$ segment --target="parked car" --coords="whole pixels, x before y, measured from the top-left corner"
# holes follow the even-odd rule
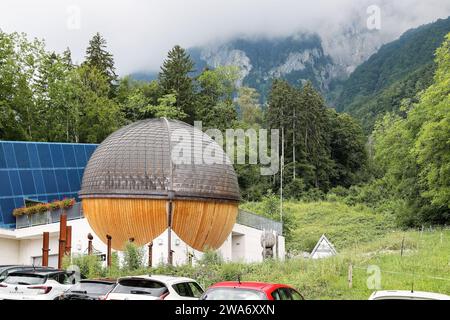
[[[73,281],[70,276],[74,273],[53,269],[49,269],[45,270],[21,271],[10,273],[2,283],[0,283],[0,300],[53,300],[57,299],[67,290],[74,285]]]
[[[258,282],[223,282],[217,283],[212,286],[202,295],[201,300],[304,300],[303,296],[293,288],[287,285],[279,284],[274,284]]]
[[[19,271],[23,271],[42,270],[47,270],[49,269],[54,270],[54,268],[48,267],[43,267],[28,265],[0,265],[0,283],[11,273]]]
[[[402,291],[398,290],[386,290],[384,291],[377,291],[373,292],[369,299],[370,300],[450,300],[450,296],[443,294],[434,293],[430,292],[414,291],[410,291],[406,290]]]
[[[60,298],[60,300],[102,300],[106,299],[107,294],[112,291],[116,284],[116,280],[108,279],[96,279],[92,280],[82,280],[78,283],[73,286],[63,294]]]
[[[198,300],[204,291],[200,285],[194,280],[189,278],[155,275],[131,277],[125,277],[118,279],[117,285],[115,287],[107,296],[106,300]]]

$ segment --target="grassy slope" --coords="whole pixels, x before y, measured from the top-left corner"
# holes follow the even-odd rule
[[[352,250],[344,250],[337,257],[320,260],[310,260],[302,259],[290,260],[285,263],[270,263],[255,266],[254,270],[243,277],[247,280],[257,280],[289,283],[299,289],[307,299],[367,299],[373,291],[366,286],[370,275],[367,272],[367,266],[372,265],[378,266],[381,271],[381,289],[410,290],[414,278],[414,289],[420,291],[430,291],[450,294],[450,231],[442,231],[443,243],[440,242],[442,232],[424,232],[422,236],[419,232],[392,232],[377,240]],[[354,266],[353,275],[353,287],[349,289],[347,279],[350,262]],[[403,258],[400,254],[400,248],[404,237],[405,249]]]
[[[248,267],[241,265],[229,265],[227,274],[234,274],[229,270],[240,270],[246,280],[277,282],[287,283],[296,287],[309,299],[367,299],[373,291],[367,287],[368,276],[367,267],[374,264],[380,268],[382,289],[410,290],[414,278],[414,290],[432,291],[450,294],[450,230],[429,232],[401,231],[394,228],[392,217],[380,215],[365,207],[352,207],[336,202],[317,202],[313,203],[287,202],[284,209],[291,213],[296,224],[292,239],[288,246],[295,249],[309,251],[324,232],[334,244],[339,253],[337,257],[322,260],[292,259],[285,262],[269,262],[262,264],[255,264]],[[347,280],[349,264],[354,266],[353,288],[349,290]],[[249,203],[242,206],[262,213],[263,209],[261,203]],[[434,279],[430,276],[445,278],[448,280]],[[403,242],[404,252],[402,257],[400,253]]]
[[[318,202],[309,203],[299,202],[284,202],[284,211],[291,216],[295,224],[291,240],[288,244],[288,248],[298,251],[311,251],[322,234],[326,234],[329,239],[335,246],[338,251],[347,248],[376,239],[394,228],[392,217],[377,214],[371,210],[363,206],[355,207],[351,207],[339,202],[325,202]],[[264,209],[261,203],[247,203],[242,205],[243,208],[257,213],[264,214]]]

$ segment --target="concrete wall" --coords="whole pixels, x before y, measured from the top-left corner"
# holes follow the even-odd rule
[[[0,264],[32,264],[34,260],[38,264],[42,255],[42,232],[50,232],[50,256],[58,254],[58,243],[59,223],[45,225],[15,230],[13,231],[0,229]],[[262,248],[260,242],[262,231],[253,228],[237,224],[233,227],[233,231],[218,251],[225,261],[254,262],[262,261]],[[102,254],[106,254],[106,245],[98,239],[90,227],[86,219],[78,219],[67,222],[72,226],[72,254],[83,254],[87,253],[88,241],[87,236],[89,232],[94,236],[93,245],[95,250]],[[193,254],[194,258],[192,259],[194,264],[202,257],[202,253],[191,248],[179,238],[175,232],[172,232],[172,250],[174,250],[173,260],[175,265],[180,265],[188,263],[188,253]],[[167,230],[153,241],[153,247],[152,254],[153,266],[167,262],[168,249],[167,240]],[[284,238],[279,236],[279,257],[284,259]],[[147,265],[149,249],[147,244],[144,248],[144,254],[145,262]],[[49,260],[50,264],[55,263],[55,259],[51,257]],[[120,258],[123,256],[119,253]]]
[[[9,264],[14,263],[19,260],[19,254],[20,250],[19,247],[19,241],[15,240],[16,239],[5,238],[1,238],[1,235],[0,238],[0,265],[5,264]]]

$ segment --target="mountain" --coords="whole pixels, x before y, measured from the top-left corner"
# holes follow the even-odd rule
[[[400,38],[383,46],[365,62],[358,66],[352,74],[341,85],[341,91],[336,96],[335,106],[338,111],[348,112],[361,120],[366,130],[371,130],[377,117],[389,111],[398,111],[402,102],[407,100],[414,101],[417,93],[429,86],[433,78],[434,66],[434,52],[442,43],[446,34],[450,31],[450,17],[404,32]]]
[[[300,84],[306,80],[310,80],[318,88],[324,91],[328,89],[331,80],[336,76],[337,71],[331,58],[325,54],[319,36],[310,33],[282,38],[276,38],[270,39],[266,38],[252,39],[239,38],[220,44],[192,48],[188,51],[196,64],[196,68],[200,71],[206,67],[214,68],[223,65],[234,65],[239,67],[241,74],[238,84],[255,88],[260,92],[262,101],[264,101],[271,84],[272,79],[281,77],[286,79],[293,84]]]
[[[242,74],[237,84],[256,88],[261,96],[261,102],[265,102],[273,78],[284,78],[292,84],[299,85],[308,80],[312,82],[323,94],[328,95],[334,87],[334,82],[338,83],[347,78],[352,71],[378,49],[386,40],[383,34],[371,31],[356,22],[339,26],[326,33],[302,32],[297,32],[292,35],[280,37],[249,36],[232,38],[230,40],[206,44],[196,47],[188,48],[188,52],[195,63],[196,69],[195,74],[199,73],[206,67],[214,68],[221,65],[237,65],[240,69]],[[159,72],[138,72],[131,75],[135,80],[155,80]]]

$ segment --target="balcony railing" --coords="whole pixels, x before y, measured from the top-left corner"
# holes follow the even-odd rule
[[[268,230],[275,231],[282,236],[283,224],[265,217],[248,212],[249,211],[239,210],[236,223],[261,230]],[[28,216],[29,215],[24,215],[16,217],[16,229],[48,224],[60,222],[60,216],[62,212],[62,209],[53,211],[49,211],[42,213],[38,213]],[[72,208],[66,209],[67,219],[72,220],[79,219],[84,217],[80,201],[73,206]]]
[[[276,231],[278,235],[282,235],[283,228],[283,224],[281,223],[259,215],[242,210],[239,210],[236,222],[240,224],[262,230]]]
[[[60,217],[64,209],[59,209],[52,211],[47,211],[43,213],[38,213],[31,215],[23,215],[16,217],[16,227],[17,229],[35,226],[47,224],[56,223],[60,221]],[[79,219],[84,217],[82,210],[81,203],[75,203],[71,208],[65,209],[66,214],[68,220],[72,220]]]

